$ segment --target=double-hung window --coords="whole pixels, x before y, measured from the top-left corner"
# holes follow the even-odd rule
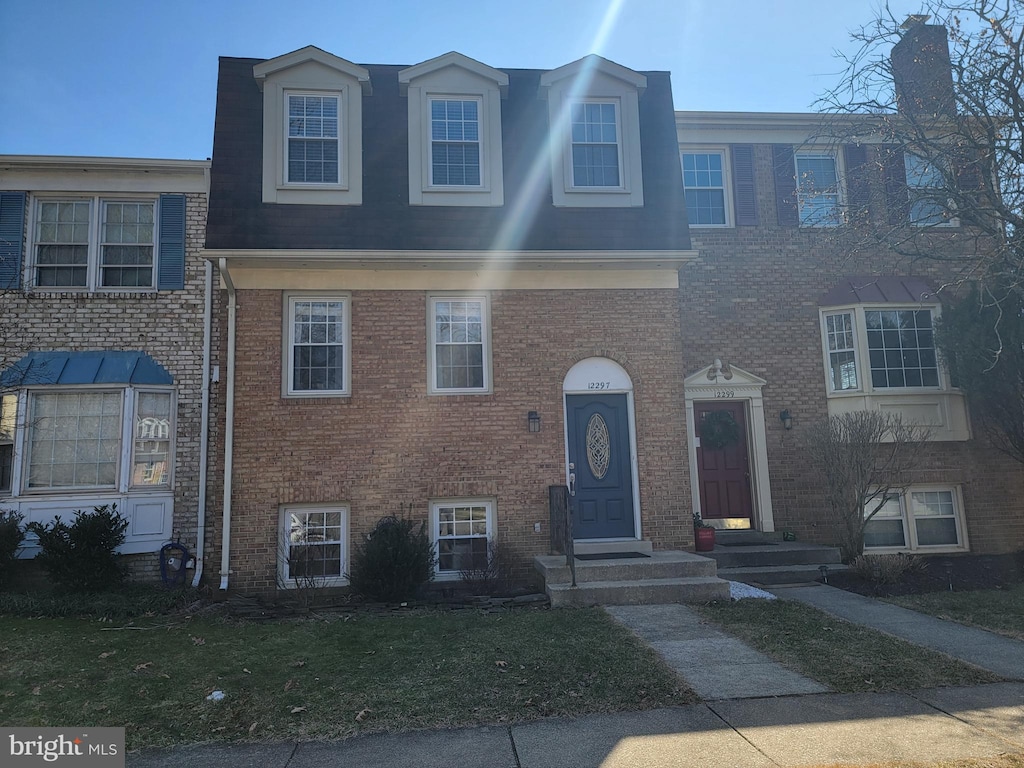
[[[682,152],[681,157],[684,191],[689,224],[696,227],[713,226],[727,226],[729,222],[726,189],[726,171],[725,152],[720,150],[706,151]]]
[[[856,391],[867,385],[870,390],[890,390],[902,388],[939,388],[941,383],[933,331],[933,311],[929,309],[876,309],[858,308],[824,314],[824,331],[830,387],[832,392]],[[866,359],[866,369],[861,369]]]
[[[172,259],[177,261],[173,286],[165,276],[158,276],[157,245],[160,234],[158,222],[158,201],[154,199],[125,199],[94,197],[80,198],[70,197],[39,197],[35,199],[32,231],[31,282],[38,289],[101,290],[152,290],[157,287],[183,287],[184,209],[180,201],[165,211],[165,226],[176,229],[176,255],[161,245],[161,256],[169,267]]]
[[[0,495],[6,495],[11,492],[13,467],[13,446],[15,434],[17,403],[17,397],[13,395],[0,395]]]
[[[917,226],[954,226],[956,222],[947,209],[936,197],[937,192],[944,188],[945,184],[942,174],[938,167],[920,156],[905,152],[904,160],[909,199],[909,222]]]
[[[430,184],[434,186],[481,186],[481,145],[480,122],[481,99],[430,98],[431,150],[431,175]]]
[[[280,549],[280,574],[283,585],[287,587],[315,584],[320,585],[341,585],[347,583],[346,570],[347,531],[349,511],[345,506],[316,506],[303,507],[286,507],[282,509],[282,537]]]
[[[946,486],[912,486],[902,492],[890,493],[865,527],[865,550],[921,551],[946,551],[967,549],[963,523],[962,504],[959,488]],[[879,499],[865,503],[865,516],[877,507]]]
[[[434,540],[437,547],[437,573],[439,578],[455,578],[465,571],[477,571],[488,567],[489,544],[494,534],[494,501],[479,499],[437,501],[431,504],[431,511]]]
[[[619,133],[617,107],[616,102],[594,101],[583,101],[570,104],[571,155],[573,187],[621,187]]]
[[[286,394],[292,396],[349,395],[350,323],[349,299],[347,295],[321,296],[292,295],[287,298],[285,337],[287,341],[286,350]]]
[[[169,488],[171,484],[173,433],[173,394],[169,390],[107,389],[29,390],[25,423],[25,463],[23,491],[28,492],[130,488],[139,489]]]
[[[339,131],[340,117],[340,98],[336,95],[287,93],[286,182],[290,184],[339,184],[341,141]]]
[[[487,296],[430,296],[429,303],[429,344],[430,392],[437,394],[484,393],[490,391],[489,307]]]
[[[836,156],[828,152],[816,152],[800,151],[795,153],[797,187],[796,192],[800,227],[826,227],[837,226],[840,222],[840,196],[839,175]]]

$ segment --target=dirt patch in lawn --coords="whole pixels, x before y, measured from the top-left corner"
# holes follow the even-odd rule
[[[1002,555],[939,555],[918,557],[921,567],[903,574],[896,583],[878,583],[851,571],[829,573],[828,580],[830,585],[849,591],[872,597],[880,596],[884,597],[921,594],[944,591],[967,591],[1002,588],[1024,582],[1024,551]]]

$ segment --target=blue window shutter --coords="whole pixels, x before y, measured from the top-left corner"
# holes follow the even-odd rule
[[[2,192],[0,196],[0,289],[16,289],[20,287],[24,232],[26,192]]]
[[[180,290],[184,288],[185,272],[185,196],[180,194],[166,194],[160,196],[159,205],[158,274],[157,285],[158,290]]]

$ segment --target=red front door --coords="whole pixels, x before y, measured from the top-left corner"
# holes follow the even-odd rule
[[[743,402],[695,402],[694,410],[696,434],[701,440],[697,451],[698,477],[702,518],[718,527],[751,528],[752,506],[746,423]],[[721,442],[724,434],[726,445],[711,444],[712,440],[703,440],[702,429],[709,414],[717,414],[711,417],[720,426],[716,431]],[[723,428],[722,421],[727,419],[725,413],[732,417],[737,429]]]

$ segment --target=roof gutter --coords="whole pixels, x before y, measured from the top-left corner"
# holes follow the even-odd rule
[[[227,590],[230,570],[231,512],[233,457],[234,415],[235,350],[236,344],[236,291],[225,258],[219,258],[219,270],[228,292],[228,320],[225,422],[225,450],[224,467],[220,590]]]

